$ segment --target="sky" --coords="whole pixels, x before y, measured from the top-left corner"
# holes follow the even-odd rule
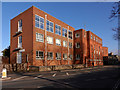
[[[118,22],[116,18],[115,20],[110,22],[109,17],[111,13],[112,7],[114,4],[114,2],[77,2],[2,2],[2,51],[10,45],[10,20],[21,13],[22,12],[31,7],[32,5],[44,11],[62,21],[71,26],[75,28],[75,30],[80,29],[82,28],[88,30],[86,31],[91,31],[97,35],[101,38],[103,39],[103,46],[104,46],[108,47],[108,51],[116,54],[117,53],[118,45],[118,41],[113,39],[113,35],[114,33],[112,30],[112,28],[117,27]],[[86,25],[86,29],[85,27]],[[1,56],[1,52],[0,54]]]

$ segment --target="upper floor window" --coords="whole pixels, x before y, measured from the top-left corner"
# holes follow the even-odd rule
[[[92,36],[91,34],[91,38],[92,40]]]
[[[52,60],[53,58],[53,53],[51,52],[47,52],[47,58],[48,60]]]
[[[61,53],[56,53],[56,58],[57,60],[61,60]]]
[[[36,59],[43,59],[44,57],[44,52],[40,51],[36,51]]]
[[[80,34],[76,33],[75,36],[76,38],[80,37]]]
[[[56,39],[56,45],[61,46],[61,40],[60,39]]]
[[[67,37],[67,29],[63,28],[62,29],[62,35],[63,37]]]
[[[22,19],[18,21],[18,31],[22,31]]]
[[[71,40],[72,38],[72,31],[69,30],[68,32],[68,36]]]
[[[94,39],[95,41],[95,37],[94,35]]]
[[[72,48],[72,44],[73,43],[69,42],[69,48]]]
[[[63,54],[63,60],[67,60],[67,54]]]
[[[59,35],[61,35],[61,26],[56,24],[55,27],[55,33]]]
[[[47,36],[47,43],[52,44],[53,44],[53,37]]]
[[[41,17],[37,15],[35,15],[35,27],[42,29],[44,29],[44,18]]]
[[[18,48],[21,48],[22,46],[22,36],[19,36],[18,39]]]
[[[96,43],[98,40],[96,36],[96,38]]]
[[[67,47],[67,41],[63,41],[63,47]]]
[[[43,34],[37,33],[36,34],[36,41],[40,42],[44,42],[44,39]]]
[[[47,20],[46,25],[47,31],[52,32],[54,31],[53,28],[54,30],[53,26],[53,22],[51,22]]]
[[[76,60],[79,60],[80,58],[80,54],[76,54]]]
[[[86,31],[84,31],[84,37],[86,37]]]
[[[80,48],[80,43],[76,43],[76,48]]]

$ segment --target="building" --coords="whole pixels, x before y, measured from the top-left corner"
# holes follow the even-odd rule
[[[10,45],[11,43],[10,54],[11,52],[10,59],[11,63],[24,63],[28,62],[30,65],[37,66],[42,66],[57,65],[61,65],[72,64],[73,60],[73,34],[74,28],[59,20],[43,11],[33,6],[32,7],[28,9],[11,20],[11,40]]]
[[[75,45],[74,50],[74,54],[75,58],[74,59],[76,64],[79,63],[87,64],[88,66],[92,66],[103,65],[102,49],[102,39],[90,31],[85,31],[84,29],[80,29],[75,31],[74,32],[74,47]]]
[[[29,65],[38,66],[42,66],[61,65],[65,65],[80,64],[84,64],[88,66],[92,66],[103,65],[102,45],[102,39],[90,31],[86,31],[83,29],[76,30],[71,26],[61,21],[56,18],[37,8],[33,6],[32,7],[23,12],[11,20],[11,27],[10,54],[10,62],[13,63],[28,63]]]

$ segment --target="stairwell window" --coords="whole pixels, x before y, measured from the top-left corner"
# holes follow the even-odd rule
[[[61,35],[61,26],[56,24],[55,27],[55,33],[59,35]]]
[[[67,54],[63,54],[63,60],[67,60]]]
[[[36,34],[36,41],[40,42],[44,42],[44,38],[43,34],[37,33]]]
[[[61,46],[61,40],[60,39],[56,39],[56,45]]]
[[[49,60],[53,60],[53,53],[51,52],[47,52],[47,59]]]
[[[35,15],[35,27],[39,28],[44,30],[44,18],[41,17],[37,15]]]
[[[47,43],[52,44],[53,44],[53,37],[47,36]]]
[[[44,52],[40,51],[36,51],[36,59],[44,59]]]
[[[53,34],[54,31],[53,24],[54,23],[48,20],[46,22],[47,26],[46,24],[47,31],[52,32]]]
[[[18,21],[18,31],[22,31],[22,19]]]
[[[76,33],[75,36],[76,38],[80,37],[80,34]]]
[[[56,58],[57,60],[61,60],[61,53],[56,53]]]
[[[76,48],[80,48],[80,43],[76,43]]]
[[[62,35],[63,37],[67,37],[67,29],[63,28],[62,29]]]
[[[18,48],[22,48],[22,36],[19,36],[18,39]]]
[[[67,47],[67,41],[63,41],[63,47]]]

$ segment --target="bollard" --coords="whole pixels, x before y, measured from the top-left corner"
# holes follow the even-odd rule
[[[2,73],[2,78],[6,78],[7,76],[7,72],[6,68],[3,68]]]

